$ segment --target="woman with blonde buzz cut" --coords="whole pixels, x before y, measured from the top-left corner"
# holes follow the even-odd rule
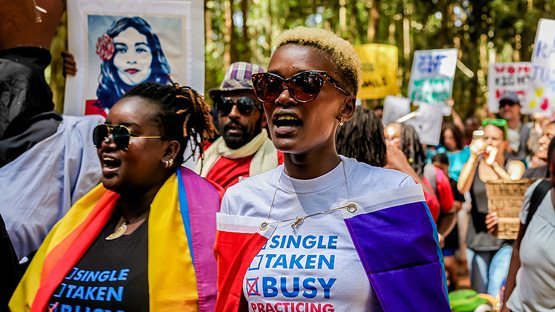
[[[216,311],[442,311],[449,311],[436,231],[424,200],[422,189],[409,177],[400,172],[374,167],[337,154],[335,143],[336,130],[354,114],[356,94],[361,83],[360,60],[351,44],[330,32],[319,29],[299,27],[285,32],[279,37],[266,72],[253,75],[254,93],[263,103],[272,140],[277,149],[284,153],[284,164],[271,171],[249,178],[228,189],[223,199],[221,211],[217,216],[218,231],[216,245],[218,268],[218,295]]]

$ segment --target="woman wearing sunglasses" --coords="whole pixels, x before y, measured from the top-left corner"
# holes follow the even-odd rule
[[[335,146],[336,129],[352,116],[355,109],[355,98],[360,82],[360,61],[351,44],[323,29],[297,28],[286,32],[277,39],[277,48],[271,58],[267,73],[253,75],[255,93],[263,103],[272,140],[277,149],[284,153],[284,164],[271,171],[249,178],[227,190],[217,219],[218,227],[216,250],[218,261],[218,298],[216,311],[450,311],[442,276],[443,272],[433,223],[425,204],[421,188],[403,173],[370,166],[338,155]]]
[[[16,311],[213,311],[216,291],[215,261],[212,248],[215,237],[215,214],[219,205],[219,195],[211,185],[188,169],[181,168],[185,146],[189,144],[200,150],[203,138],[209,138],[214,132],[208,107],[195,91],[187,87],[143,83],[131,90],[112,107],[105,123],[95,129],[93,136],[102,167],[102,183],[78,201],[49,234],[30,265],[10,302],[10,309]]]

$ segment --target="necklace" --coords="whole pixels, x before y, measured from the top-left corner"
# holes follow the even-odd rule
[[[133,218],[137,218],[143,215],[148,209],[148,207],[135,217],[129,218],[124,218],[124,219],[123,223],[111,234],[109,235],[104,239],[109,240],[114,240],[123,236],[126,232],[129,224],[131,224],[130,221]]]
[[[127,230],[127,226],[128,220],[124,220],[124,222],[111,234],[104,239],[109,240],[113,240],[118,238],[124,235]]]
[[[35,13],[35,23],[42,23],[42,18],[41,13],[46,14],[47,12],[47,10],[37,5],[36,0],[33,0],[33,4]]]
[[[267,216],[267,220],[260,224],[259,229],[263,231],[267,230],[269,226],[275,224],[277,228],[281,227],[280,224],[292,222],[291,227],[295,230],[303,223],[305,219],[320,215],[327,214],[344,209],[350,213],[355,213],[358,209],[359,206],[354,202],[351,199],[350,189],[347,180],[344,162],[340,159],[343,171],[345,186],[347,194],[347,204],[338,207],[327,209],[322,211],[307,215],[303,216],[298,216],[295,218],[282,220],[280,221],[270,222],[270,219],[276,196],[280,183],[282,177],[284,173],[284,169],[281,173],[278,179],[276,187],[273,196],[270,208]]]

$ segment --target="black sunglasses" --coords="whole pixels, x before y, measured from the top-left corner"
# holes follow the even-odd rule
[[[226,97],[221,97],[216,103],[216,108],[218,112],[222,116],[228,116],[231,112],[235,104],[240,114],[248,116],[254,113],[254,109],[260,109],[259,105],[254,99],[247,97],[241,97],[234,101],[232,98]]]
[[[259,100],[266,103],[273,102],[278,98],[285,88],[287,88],[292,98],[301,103],[309,102],[315,99],[321,90],[325,82],[328,82],[337,89],[346,95],[350,96],[351,94],[341,87],[338,81],[333,78],[326,71],[312,71],[304,71],[296,74],[291,77],[286,79],[276,74],[270,73],[262,73],[254,74],[252,78],[255,93]]]
[[[504,108],[506,106],[511,106],[511,107],[516,105],[520,105],[519,104],[511,101],[501,101],[499,104],[499,108]]]
[[[112,139],[118,149],[127,150],[129,146],[131,137],[135,138],[152,139],[163,139],[163,136],[141,136],[131,133],[129,129],[125,126],[121,125],[115,125],[99,124],[94,128],[93,133],[93,143],[97,148],[101,148],[102,142],[109,143]]]

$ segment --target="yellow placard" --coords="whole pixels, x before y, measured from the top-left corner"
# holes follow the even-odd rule
[[[400,93],[399,86],[397,80],[398,56],[398,50],[396,46],[384,44],[366,44],[354,46],[361,60],[362,66],[362,86],[358,93],[357,97],[361,99],[378,99],[383,98],[388,95],[396,95]]]

